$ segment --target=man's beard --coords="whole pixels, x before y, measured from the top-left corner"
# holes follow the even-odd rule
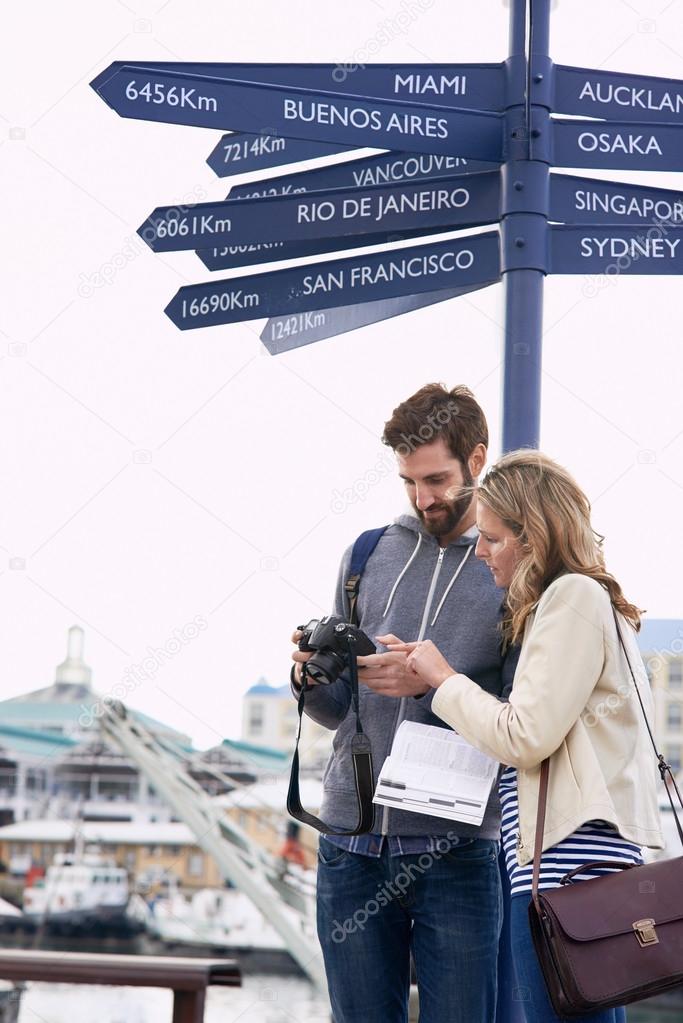
[[[436,517],[432,519],[425,517],[425,513],[414,506],[417,515],[428,533],[438,538],[451,534],[469,510],[473,499],[472,491],[473,479],[468,467],[463,466],[463,485],[454,499],[431,506],[427,511],[441,513]]]

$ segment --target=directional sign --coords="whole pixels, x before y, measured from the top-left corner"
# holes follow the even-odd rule
[[[556,119],[553,123],[554,161],[555,166],[596,168],[639,169],[657,171],[683,170],[683,125],[638,124],[629,122],[615,122],[605,123],[578,120],[560,121]]]
[[[658,275],[683,273],[683,227],[628,228],[556,226],[551,228],[551,272],[558,274],[603,274]]]
[[[550,220],[573,224],[648,224],[653,225],[666,224],[683,225],[683,192],[648,187],[599,179],[594,179],[558,174],[550,177]]]
[[[270,85],[232,82],[185,74],[136,70],[125,64],[97,77],[95,87],[100,96],[122,116],[148,120],[259,133],[265,129],[274,135],[363,147],[445,154],[459,153],[479,159],[496,161],[502,159],[502,117],[497,114],[359,97],[348,97],[332,92],[318,92]]]
[[[358,237],[350,236],[299,242],[266,242],[235,245],[226,245],[211,249],[197,249],[196,254],[208,269],[214,271],[254,265],[271,262],[298,259],[308,256],[409,240],[432,235],[442,234],[451,229],[440,227],[405,231],[382,232],[375,234],[366,234]]]
[[[554,109],[562,113],[623,121],[683,123],[683,81],[649,76],[627,74],[557,65],[554,69],[555,78]]]
[[[272,356],[378,322],[479,290],[495,282],[491,281],[466,287],[445,290],[330,309],[270,318],[259,337]]]
[[[280,195],[333,188],[367,187],[372,185],[398,183],[408,180],[422,180],[462,173],[474,173],[495,169],[499,164],[454,156],[435,154],[387,153],[358,159],[314,169],[259,180],[232,187],[228,198],[247,198],[270,195]]]
[[[181,288],[166,308],[166,313],[179,328],[187,329],[336,307],[361,302],[392,298],[495,280],[500,274],[498,232],[488,232],[437,243],[407,247],[382,253],[348,258]]]
[[[221,202],[156,208],[138,232],[154,251],[168,251],[264,241],[294,241],[374,234],[380,231],[415,230],[423,228],[476,226],[496,222],[499,216],[500,177],[498,171],[480,174],[437,179],[433,181],[359,189],[322,191],[309,194],[250,200],[242,199]]]
[[[287,139],[266,133],[257,135],[241,132],[237,132],[224,135],[206,160],[209,165],[220,178],[255,170],[259,170],[348,151],[354,148],[331,143],[314,142],[309,140]]]
[[[232,64],[153,62],[117,62],[91,83],[96,90],[105,75],[113,69],[127,67],[139,71],[152,70],[164,73],[170,71],[230,81],[260,82],[318,91],[391,99],[416,100],[435,106],[446,106],[467,109],[499,111],[504,109],[505,70],[503,64],[374,64],[365,66],[344,64],[302,64],[236,63]]]

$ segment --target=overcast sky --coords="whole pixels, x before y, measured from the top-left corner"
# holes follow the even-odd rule
[[[392,37],[375,59],[390,62],[499,61],[507,55],[507,8],[501,0],[466,3],[389,0],[204,2],[148,0],[43,3],[5,10],[0,118],[3,195],[3,301],[0,307],[0,414],[2,426],[0,530],[1,696],[10,696],[51,683],[72,623],[82,624],[96,690],[123,692],[131,704],[189,733],[201,748],[240,734],[242,693],[262,675],[274,685],[286,681],[292,626],[329,610],[339,555],[361,530],[390,521],[406,501],[378,437],[393,407],[428,380],[469,384],[487,409],[492,435],[491,458],[499,453],[503,289],[499,285],[273,359],[257,339],[264,321],[180,333],[162,311],[179,286],[210,279],[193,252],[156,256],[136,241],[135,230],[154,208],[203,191],[208,199],[223,199],[228,187],[204,163],[220,132],[121,119],[94,95],[87,82],[113,60],[354,62],[381,30]],[[676,278],[624,278],[588,298],[582,277],[551,277],[546,281],[542,448],[571,468],[593,501],[595,527],[607,536],[608,563],[634,601],[657,617],[683,617],[680,545],[683,499],[681,284]],[[559,63],[683,78],[683,0],[559,0],[552,16],[551,53]],[[678,188],[680,176],[613,172],[602,176]],[[174,639],[147,679],[132,686],[132,669]],[[341,507],[334,493],[350,490],[359,498]],[[412,10],[409,27],[399,28],[396,18]],[[364,487],[380,462],[383,479]],[[109,283],[95,288],[96,274],[108,273]]]

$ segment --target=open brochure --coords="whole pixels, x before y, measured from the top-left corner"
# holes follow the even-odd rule
[[[477,750],[451,729],[404,721],[397,730],[390,754],[382,767],[373,801],[378,804],[479,825],[482,821],[490,793],[499,768],[498,762]]]

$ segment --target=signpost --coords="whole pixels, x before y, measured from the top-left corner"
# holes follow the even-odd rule
[[[683,192],[558,173],[552,167],[683,171],[683,81],[553,64],[549,54],[549,0],[534,0],[533,18],[528,18],[527,0],[510,0],[510,55],[506,63],[332,65],[115,62],[92,81],[93,88],[121,116],[225,130],[208,160],[219,177],[340,154],[336,163],[236,185],[226,200],[183,207],[158,206],[139,230],[154,252],[194,249],[208,269],[220,270],[378,245],[394,245],[382,251],[181,288],[166,312],[181,329],[271,316],[261,336],[270,352],[279,352],[451,298],[502,278],[505,284],[503,448],[539,444],[543,281],[547,274],[683,274]],[[500,230],[442,241],[437,236],[498,223]],[[376,155],[346,159],[357,148],[385,150]]]

